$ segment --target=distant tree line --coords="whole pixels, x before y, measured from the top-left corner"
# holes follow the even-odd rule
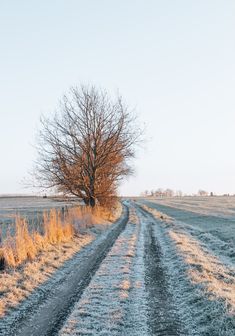
[[[146,190],[140,194],[142,195],[140,196],[147,197],[173,197],[192,196],[199,196],[203,197],[208,196],[214,196],[214,193],[212,192],[209,193],[208,191],[201,189],[198,190],[197,194],[188,195],[184,193],[180,190],[177,190],[175,191],[169,188],[165,189],[159,188],[155,190],[154,189],[150,190]]]
[[[210,193],[204,190],[200,189],[198,192],[198,196],[208,196],[209,194]],[[213,195],[212,193],[211,197]]]
[[[180,190],[175,191],[171,189],[167,188],[167,189],[158,188],[157,190],[145,190],[141,195],[141,196],[148,197],[170,197],[179,196],[179,197],[183,196],[183,192]]]

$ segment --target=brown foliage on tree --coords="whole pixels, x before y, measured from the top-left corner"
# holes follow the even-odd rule
[[[83,199],[86,205],[95,206],[97,202],[102,205],[106,205],[116,196],[117,186],[122,179],[132,173],[132,169],[130,165],[130,159],[134,157],[135,145],[139,141],[141,132],[136,126],[135,119],[132,113],[124,103],[120,96],[113,100],[105,91],[90,87],[81,86],[80,88],[72,88],[68,96],[64,96],[60,106],[60,111],[54,115],[53,119],[43,118],[41,122],[42,129],[39,135],[39,143],[38,147],[39,157],[36,168],[37,174],[37,178],[41,186],[50,188],[54,187],[57,191],[77,196]]]

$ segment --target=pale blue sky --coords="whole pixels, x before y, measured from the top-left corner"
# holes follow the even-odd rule
[[[0,194],[26,192],[20,182],[31,168],[35,155],[34,145],[36,129],[41,112],[49,116],[54,111],[62,94],[72,85],[83,83],[90,83],[101,86],[113,93],[118,89],[130,105],[135,107],[140,119],[146,123],[146,136],[148,140],[144,149],[139,151],[136,163],[136,176],[123,183],[120,193],[131,194],[138,194],[143,190],[161,187],[179,189],[189,193],[196,192],[200,188],[219,193],[235,193],[235,0],[141,0],[64,0],[36,1],[0,0]]]

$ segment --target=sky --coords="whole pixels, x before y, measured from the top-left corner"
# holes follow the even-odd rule
[[[36,192],[25,188],[24,182],[32,168],[37,155],[34,146],[41,113],[48,116],[53,114],[61,97],[72,86],[82,84],[92,84],[106,89],[112,94],[119,91],[131,108],[134,108],[139,117],[139,122],[145,127],[145,143],[139,148],[134,162],[135,175],[122,183],[120,195],[138,195],[145,189],[170,188],[188,193],[196,193],[200,188],[217,193],[235,193],[235,4],[235,0],[117,0],[52,0],[48,1],[20,0],[0,1],[0,194]]]

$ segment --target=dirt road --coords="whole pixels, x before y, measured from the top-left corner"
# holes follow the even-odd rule
[[[170,223],[166,220],[156,218],[139,204],[127,201],[125,213],[120,221],[101,237],[71,261],[65,276],[49,291],[39,300],[37,305],[32,305],[32,311],[25,306],[24,312],[18,320],[11,318],[2,330],[1,335],[33,336],[54,335],[66,336],[77,335],[152,335],[172,336],[177,335],[225,335],[229,336],[234,335],[235,326],[233,316],[226,313],[224,302],[217,302],[206,296],[201,287],[190,279],[188,266],[183,259],[169,233]]]
[[[118,238],[83,294],[80,301],[76,304],[73,310],[59,334],[62,336],[75,335],[184,335],[184,333],[169,291],[167,281],[167,276],[161,263],[162,255],[161,247],[154,236],[152,226],[155,224],[150,215],[144,212],[137,207],[130,206],[130,217],[125,229]]]

